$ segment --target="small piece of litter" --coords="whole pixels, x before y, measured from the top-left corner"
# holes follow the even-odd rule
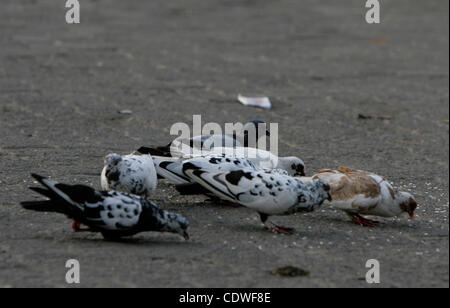
[[[124,114],[129,115],[133,113],[131,110],[126,109],[124,110],[118,111],[119,114]]]
[[[369,115],[359,114],[358,117],[358,119],[373,119],[388,120],[392,119],[392,116],[386,115],[377,115],[379,116]]]
[[[244,105],[246,106],[262,108],[263,109],[271,109],[272,105],[269,98],[264,96],[258,97],[247,97],[240,94],[238,96],[238,101]]]

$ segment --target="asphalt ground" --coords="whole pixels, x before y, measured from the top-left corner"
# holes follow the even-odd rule
[[[64,1],[3,0],[0,5],[0,287],[66,287],[66,260],[75,258],[81,263],[81,287],[368,287],[365,278],[367,259],[378,259],[381,267],[381,287],[449,287],[449,3],[445,0],[384,0],[381,5],[381,24],[365,23],[365,1],[228,0],[144,1],[81,0],[81,25],[66,25]],[[163,208],[183,214],[191,220],[191,240],[187,242],[172,234],[145,233],[123,242],[106,242],[98,235],[71,232],[70,221],[59,215],[27,212],[18,205],[20,201],[39,198],[26,188],[33,183],[29,172],[35,172],[66,183],[85,183],[99,188],[99,176],[105,155],[111,152],[128,153],[143,145],[168,143],[170,126],[179,121],[191,125],[193,114],[201,114],[203,122],[243,122],[254,119],[279,124],[279,155],[298,155],[306,162],[308,174],[342,165],[373,171],[386,177],[402,189],[413,192],[419,203],[416,219],[381,219],[377,228],[363,228],[351,223],[343,213],[324,207],[315,213],[273,218],[275,222],[295,227],[296,231],[292,236],[275,235],[264,231],[255,213],[250,210],[205,202],[202,197],[181,198],[170,185],[162,181],[153,198]],[[239,93],[268,95],[275,107],[270,111],[246,107],[235,101]],[[281,277],[270,272],[282,266],[294,266],[310,272],[309,276]],[[132,110],[132,114],[119,114],[124,109]]]

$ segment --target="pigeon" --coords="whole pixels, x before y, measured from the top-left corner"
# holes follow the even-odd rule
[[[192,181],[184,174],[182,165],[186,163],[193,163],[200,168],[211,171],[230,171],[243,168],[250,168],[254,170],[277,170],[276,173],[286,173],[293,176],[305,176],[305,164],[299,157],[278,157],[269,152],[264,150],[245,148],[215,148],[206,155],[199,155],[193,158],[188,155],[179,158],[154,156],[156,170],[159,176],[167,179],[174,184],[178,185],[192,183]]]
[[[268,217],[272,215],[287,215],[299,212],[310,212],[320,207],[325,200],[331,200],[330,190],[330,186],[322,181],[318,180],[307,183],[303,183],[295,178],[288,175],[268,173],[264,171],[254,171],[250,169],[243,169],[235,171],[225,172],[211,172],[206,170],[194,168],[190,169],[188,168],[184,171],[188,176],[218,197],[223,200],[237,203],[243,206],[254,210],[259,213],[261,221],[270,232],[286,234],[290,234],[293,229],[280,226],[269,221]]]
[[[103,190],[114,190],[147,197],[157,186],[157,175],[152,157],[149,155],[131,155],[121,156],[118,154],[109,154],[105,159],[105,166],[103,169],[101,176],[101,186]]]
[[[410,193],[395,191],[390,183],[383,177],[370,172],[340,166],[337,170],[329,169],[322,170],[310,178],[313,180],[320,180],[328,183],[331,187],[331,193],[332,199],[331,206],[346,212],[353,221],[362,226],[373,227],[375,222],[360,215],[387,217],[398,216],[404,212],[408,213],[411,219],[414,218],[414,212],[418,206],[416,200]]]
[[[206,155],[184,160],[180,158],[175,159],[173,158],[168,159],[163,157],[155,157],[155,165],[158,175],[168,180],[173,184],[178,185],[194,183],[194,181],[184,174],[184,166],[188,166],[192,165],[196,168],[219,172],[238,170],[242,168],[250,168],[253,170],[261,170],[261,168],[248,159],[230,158],[224,156],[226,155]]]
[[[194,158],[183,162],[177,169],[181,167],[181,170],[173,170],[178,173],[182,173],[183,179],[188,179],[190,183],[183,183],[176,185],[176,190],[182,195],[191,195],[204,194],[213,197],[211,193],[199,184],[195,182],[186,175],[184,171],[191,169],[197,169],[206,170],[210,172],[222,172],[235,171],[243,169],[249,169],[255,171],[264,171],[267,173],[288,175],[287,171],[279,169],[263,169],[256,165],[250,160],[246,159],[230,158],[222,156],[211,156]]]
[[[252,139],[248,137],[253,135],[252,132],[254,132],[256,137],[254,141],[258,140],[260,136],[259,127],[265,122],[258,120],[254,120],[245,124],[241,130],[233,135],[228,135],[224,134],[220,135],[205,135],[195,136],[191,138],[183,138],[179,137],[172,141],[167,146],[151,147],[142,147],[136,151],[142,154],[150,154],[155,156],[174,157],[178,157],[195,152],[208,151],[216,147],[251,147],[252,145]],[[266,136],[270,136],[270,132],[266,130]],[[257,146],[255,142],[253,146]]]
[[[24,209],[42,212],[54,212],[64,214],[68,217],[85,225],[89,228],[82,231],[99,232],[107,239],[116,239],[134,235],[141,232],[151,231],[168,232],[180,234],[187,240],[189,237],[187,231],[189,224],[187,219],[178,214],[170,213],[161,209],[154,203],[136,195],[114,191],[98,191],[90,187],[82,185],[69,185],[58,183],[36,174],[31,175],[46,188],[30,186],[30,189],[48,198],[44,201],[29,201],[20,203]]]
[[[221,155],[227,157],[245,158],[251,161],[255,164],[264,169],[281,169],[286,171],[292,176],[305,176],[305,165],[302,159],[294,156],[288,157],[280,157],[268,151],[260,149],[252,148],[239,147],[233,148],[225,147],[221,148],[219,147],[215,147],[207,154],[214,155]]]

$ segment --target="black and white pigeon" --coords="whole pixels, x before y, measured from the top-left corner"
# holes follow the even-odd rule
[[[272,215],[287,215],[299,212],[310,212],[321,206],[325,200],[331,200],[330,189],[329,185],[319,180],[308,183],[303,183],[293,177],[288,175],[268,173],[264,171],[255,171],[248,169],[226,172],[211,172],[193,167],[192,169],[186,169],[185,173],[196,182],[221,199],[237,203],[258,212],[262,221],[268,230],[275,233],[289,234],[293,229],[276,225],[268,220],[268,217]]]
[[[183,162],[180,166],[180,164],[177,165],[177,170],[173,170],[171,180],[177,180],[176,176],[181,175],[180,181],[185,179],[190,182],[177,184],[176,189],[181,195],[190,195],[205,194],[211,197],[211,193],[199,184],[194,181],[186,175],[186,170],[194,169],[205,170],[209,172],[222,172],[220,173],[242,170],[263,171],[268,174],[281,175],[290,175],[287,171],[280,169],[264,169],[255,164],[250,159],[236,158],[231,158],[223,156],[216,156],[212,155],[212,156],[194,158]]]
[[[263,169],[279,169],[287,171],[292,176],[305,176],[305,165],[302,159],[296,156],[282,157],[276,155],[269,151],[261,149],[240,147],[232,148],[222,147],[224,148],[216,147],[207,152],[208,155],[213,155],[225,157],[244,158],[249,160]]]
[[[56,182],[35,174],[31,175],[46,188],[30,187],[30,189],[48,198],[44,201],[32,201],[22,202],[21,205],[26,209],[41,212],[54,212],[64,214],[68,217],[87,226],[83,231],[100,232],[106,239],[115,239],[134,235],[141,232],[152,231],[178,233],[187,240],[189,237],[187,231],[189,224],[187,219],[178,214],[170,213],[159,208],[156,204],[136,195],[114,191],[98,191],[90,187],[82,185],[67,185]],[[73,225],[75,231],[81,231],[76,229]]]
[[[201,135],[190,138],[184,138],[178,137],[165,146],[151,147],[142,147],[136,151],[142,154],[150,154],[155,156],[172,157],[177,157],[197,151],[208,151],[216,147],[247,147],[256,146],[256,142],[260,137],[259,127],[266,124],[262,121],[256,119],[245,124],[242,129],[233,135],[228,135],[224,134],[220,135]],[[270,132],[266,130],[265,135],[270,137]]]
[[[176,185],[188,184],[193,182],[184,174],[183,165],[191,163],[201,169],[213,172],[220,171],[232,171],[247,168],[254,170],[264,170],[279,173],[286,173],[292,176],[305,176],[305,166],[303,161],[297,157],[278,157],[269,152],[264,150],[244,148],[216,148],[208,154],[191,158],[188,156],[181,158],[176,158],[172,157],[168,158],[155,156],[154,159],[156,170],[159,176],[168,180],[172,183]]]
[[[109,154],[105,159],[105,164],[101,176],[101,185],[102,189],[107,191],[112,190],[130,193],[147,197],[150,193],[156,189],[158,180],[156,171],[152,157],[149,155],[134,155],[132,154],[124,156],[117,154]]]
[[[168,180],[172,183],[178,185],[195,183],[195,182],[184,173],[185,166],[193,166],[198,169],[202,169],[214,172],[223,172],[237,170],[244,168],[249,168],[253,170],[263,170],[257,165],[248,159],[230,158],[220,155],[209,155],[205,156],[201,156],[185,160],[179,159],[159,157],[155,157],[155,165],[158,175]]]

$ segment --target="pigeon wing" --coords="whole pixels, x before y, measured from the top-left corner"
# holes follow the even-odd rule
[[[85,220],[83,223],[91,227],[96,227],[102,230],[128,230],[136,228],[139,222],[142,211],[141,199],[139,197],[122,193],[111,191],[113,192],[103,193],[102,200],[96,203],[85,203]]]
[[[120,179],[121,183],[125,183],[128,187],[127,191],[136,194],[140,195],[146,193],[147,191],[156,189],[157,185],[157,175],[153,160],[150,155],[128,155],[123,158],[121,166],[120,175]]]
[[[154,158],[155,166],[157,174],[164,178],[168,180],[172,183],[176,185],[187,184],[191,183],[191,179],[184,175],[183,170],[182,172],[183,167],[181,159],[168,159],[162,158],[156,157],[158,158]]]
[[[381,198],[381,191],[379,183],[371,176],[367,172],[363,172],[353,169],[341,167],[339,170],[323,170],[312,178],[319,179],[331,185],[331,190],[332,200],[331,205],[342,210],[359,212],[360,213],[370,210],[377,206]]]
[[[267,173],[263,171],[255,171],[246,169],[222,173],[190,169],[185,171],[192,179],[222,199],[238,203],[262,213],[271,214],[281,214],[287,211],[297,203],[297,197],[295,181],[283,175]]]

